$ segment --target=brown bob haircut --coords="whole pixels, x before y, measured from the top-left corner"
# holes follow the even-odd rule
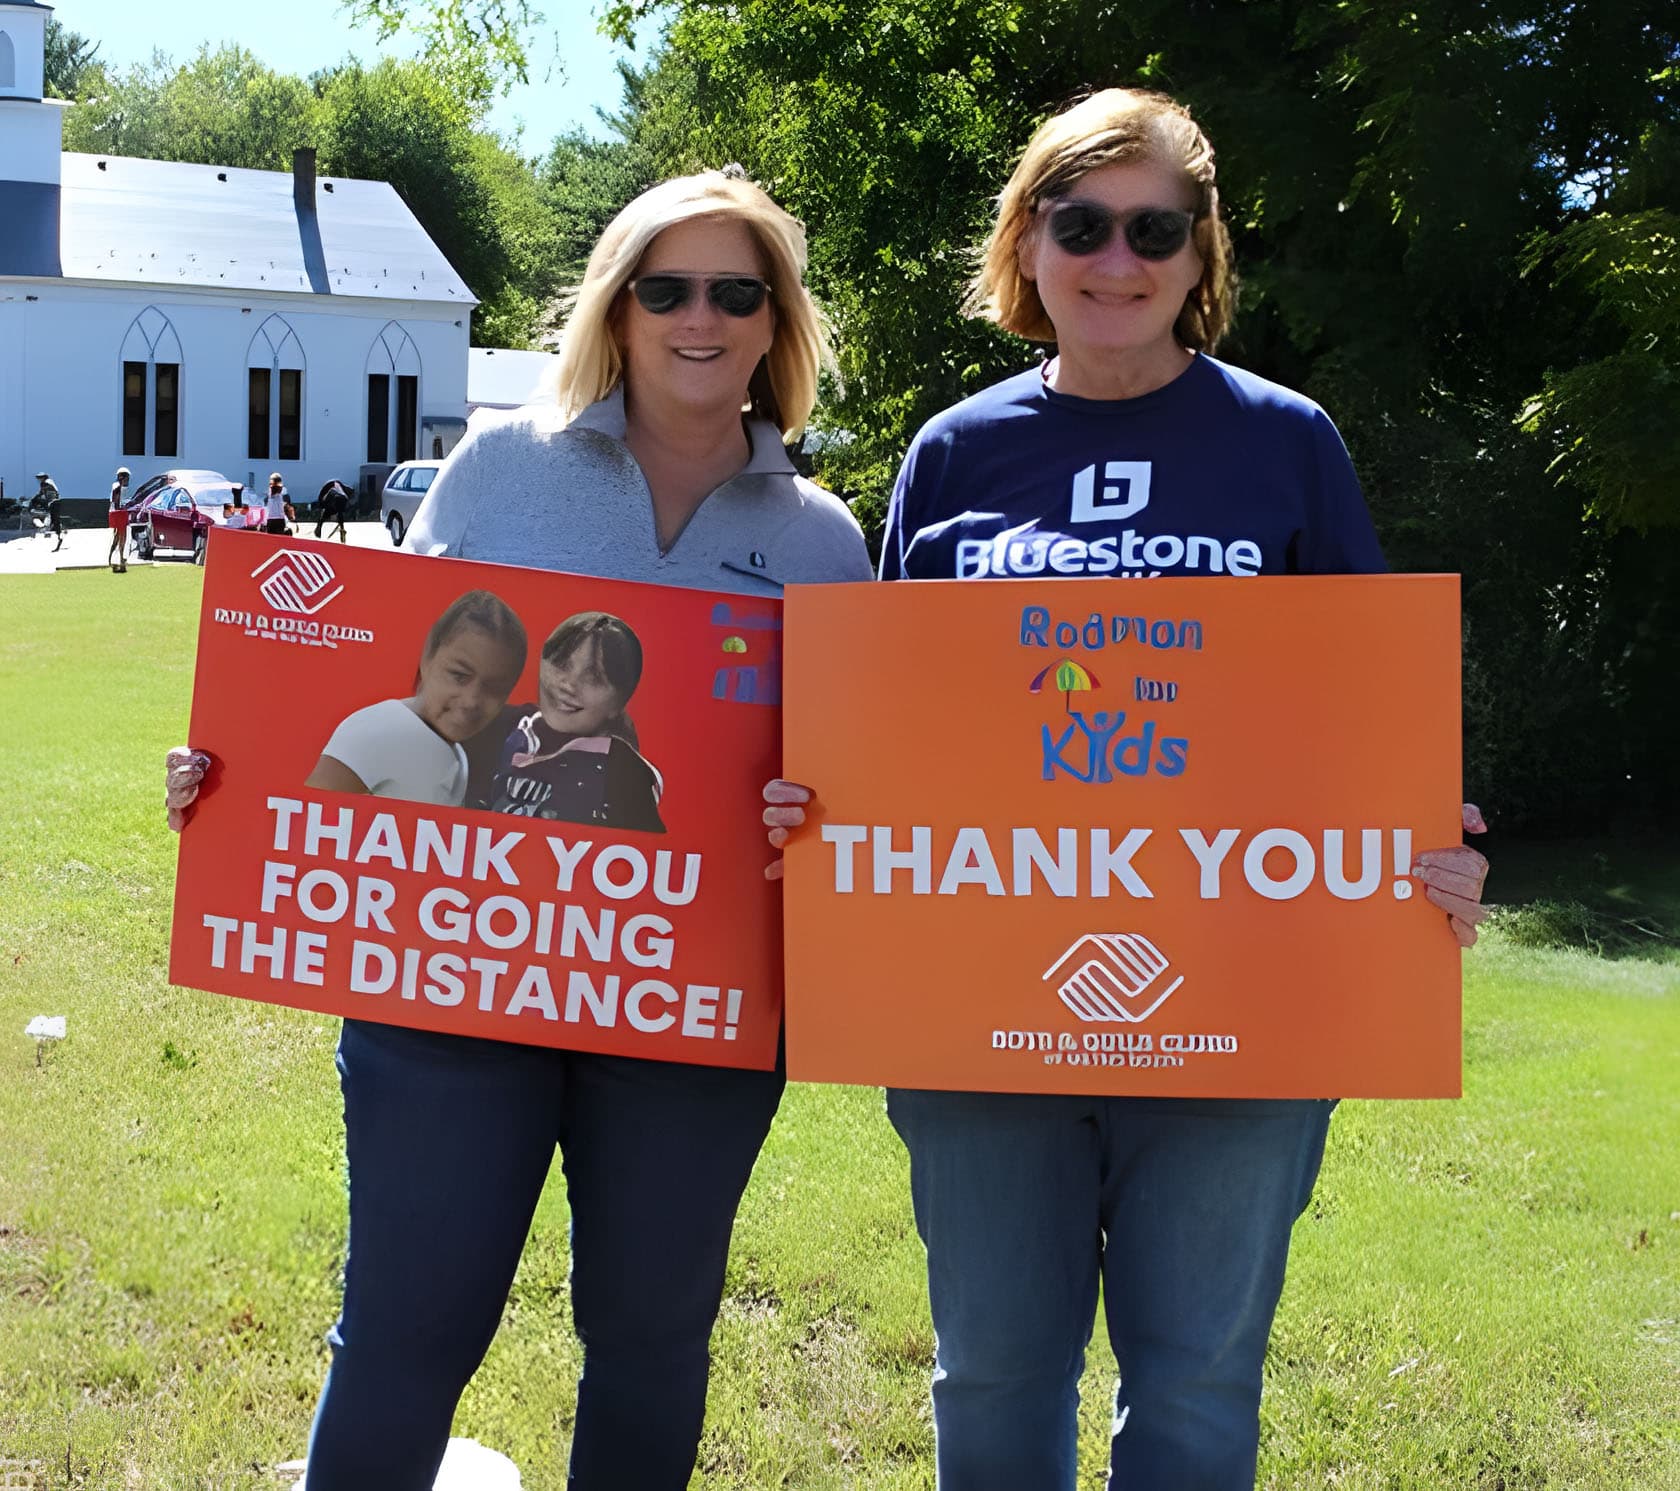
[[[1237,283],[1229,235],[1220,215],[1213,148],[1186,108],[1164,94],[1140,90],[1108,89],[1089,95],[1046,120],[1034,133],[999,198],[996,221],[981,251],[981,262],[963,309],[1028,340],[1054,342],[1057,336],[1033,282],[1022,273],[1019,251],[1034,226],[1038,203],[1063,194],[1085,173],[1110,165],[1147,161],[1181,173],[1194,196],[1192,240],[1203,265],[1201,278],[1187,298],[1173,329],[1179,342],[1187,348],[1211,352],[1228,329],[1235,309]]]
[[[635,631],[623,619],[605,612],[578,612],[560,622],[546,640],[541,651],[542,662],[561,667],[577,653],[588,649],[589,659],[619,696],[619,711],[605,726],[605,733],[621,737],[634,747],[639,747],[639,736],[626,708],[639,684],[643,668],[643,649]]]

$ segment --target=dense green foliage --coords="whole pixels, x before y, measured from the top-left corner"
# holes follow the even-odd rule
[[[1081,89],[1112,84],[1161,88],[1189,102],[1219,148],[1221,183],[1245,281],[1242,311],[1225,356],[1318,398],[1344,430],[1395,567],[1464,573],[1467,789],[1508,821],[1580,828],[1680,813],[1680,767],[1665,728],[1680,657],[1680,440],[1680,104],[1680,17],[1630,0],[1450,0],[1421,9],[1387,0],[1181,4],[1173,0],[683,0],[660,65],[695,80],[663,137],[667,169],[738,157],[811,226],[814,280],[841,332],[843,378],[818,415],[853,438],[824,445],[818,467],[869,518],[879,515],[895,464],[918,424],[941,407],[1024,365],[1032,350],[957,313],[992,197],[1038,119]],[[612,12],[621,29],[651,7],[623,4]]]
[[[44,66],[44,92],[46,97],[67,100],[77,97],[83,79],[96,63],[98,47],[85,38],[68,30],[50,16],[46,24]]]
[[[522,346],[554,320],[557,290],[576,276],[599,228],[636,190],[672,172],[739,160],[812,229],[812,281],[839,330],[840,368],[817,411],[816,471],[874,525],[907,442],[925,417],[1026,363],[1035,351],[958,311],[992,199],[1037,120],[1082,89],[1113,84],[1159,87],[1188,101],[1218,146],[1221,184],[1245,282],[1240,316],[1223,355],[1318,398],[1344,431],[1394,566],[1464,574],[1467,791],[1508,824],[1574,829],[1651,824],[1680,816],[1680,757],[1666,735],[1680,645],[1680,230],[1680,16],[1633,0],[1448,0],[1419,10],[1397,0],[1030,0],[628,0],[604,8],[621,39],[650,14],[671,24],[647,65],[623,70],[624,100],[605,142],[573,133],[529,163],[477,127],[497,82],[522,74],[539,19],[526,0],[357,0],[356,13],[383,26],[418,25],[429,48],[425,62],[337,68],[305,82],[275,76],[237,48],[204,53],[181,69],[158,60],[114,80],[88,67],[66,133],[82,147],[281,167],[293,143],[319,139],[324,169],[392,179],[485,303],[474,324],[477,341]]]
[[[101,67],[82,75],[76,107],[66,112],[63,141],[67,150],[262,169],[289,169],[292,149],[311,142],[314,95],[305,81],[275,73],[246,49],[230,45],[214,50],[204,46],[188,64],[176,65],[161,53],[114,76]]]
[[[552,212],[529,165],[492,136],[472,128],[471,117],[443,80],[421,64],[386,61],[371,69],[348,64],[319,80],[319,107],[315,122],[323,170],[360,178],[386,180],[396,187],[446,256],[483,302],[474,318],[474,339],[483,346],[525,346],[562,277],[552,231]]]

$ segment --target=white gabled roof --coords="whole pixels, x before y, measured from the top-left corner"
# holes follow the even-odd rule
[[[292,174],[124,157],[66,153],[62,156],[61,259],[65,279],[431,301],[470,307],[478,302],[390,184],[322,176],[315,188],[317,233],[309,233],[294,203]]]
[[[557,362],[557,354],[547,352],[481,348],[470,348],[469,353],[467,400],[469,407],[516,408],[534,401],[546,392],[542,384]]]

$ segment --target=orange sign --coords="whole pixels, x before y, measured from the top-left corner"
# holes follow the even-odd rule
[[[1205,580],[934,582],[796,588],[788,592],[785,775],[816,789],[819,810],[786,855],[787,1059],[791,1078],[945,1089],[1208,1096],[1456,1096],[1460,1090],[1460,955],[1445,918],[1406,876],[1415,852],[1460,841],[1459,629],[1456,576]]]
[[[509,1041],[713,1065],[772,1068],[780,1029],[781,956],[776,889],[763,880],[761,784],[777,771],[780,722],[780,602],[215,530],[209,542],[190,739],[217,762],[181,843],[170,965],[171,982],[325,1013]]]

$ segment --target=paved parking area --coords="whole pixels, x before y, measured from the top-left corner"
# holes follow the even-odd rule
[[[105,568],[110,538],[109,529],[80,528],[67,530],[63,548],[54,553],[54,537],[30,529],[0,528],[0,574],[49,574],[64,570]],[[353,547],[391,549],[389,532],[375,521],[348,523],[348,543]],[[131,556],[128,562],[131,570],[153,566],[191,565],[191,555],[169,552],[143,566]],[[300,536],[313,537],[313,523],[304,523],[296,529]]]

